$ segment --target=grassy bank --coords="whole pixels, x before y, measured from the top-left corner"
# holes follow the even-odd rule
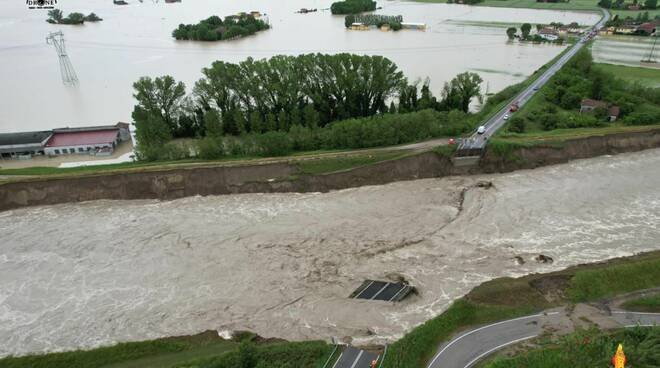
[[[384,151],[380,152],[376,152],[343,156],[301,161],[297,163],[300,173],[304,174],[315,175],[323,174],[351,169],[376,163],[403,157],[410,154],[404,151]]]
[[[389,347],[388,357],[382,367],[388,368],[411,367],[422,367],[430,360],[441,343],[460,331],[476,325],[525,315],[552,307],[576,301],[589,301],[621,293],[632,291],[637,288],[660,287],[660,252],[656,251],[645,255],[614,260],[609,262],[572,267],[565,270],[548,274],[532,275],[516,279],[508,278],[496,279],[485,283],[472,290],[469,294],[453,303],[451,307],[442,314],[417,327]],[[590,293],[587,283],[595,290]],[[626,282],[621,282],[617,277],[623,277]]]
[[[628,310],[642,312],[649,312],[656,313],[660,312],[660,294],[652,296],[645,297],[629,301],[623,304],[622,307],[623,309]]]
[[[249,358],[254,364],[247,367],[278,367],[319,368],[330,355],[333,347],[323,342],[316,341],[304,342],[258,341],[253,334],[243,333],[233,340],[224,340],[213,330],[198,335],[168,338],[139,342],[118,344],[114,346],[82,351],[76,351],[0,359],[0,367],[7,368],[153,368],[232,368],[241,366],[238,362]]]

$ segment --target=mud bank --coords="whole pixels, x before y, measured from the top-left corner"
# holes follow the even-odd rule
[[[0,211],[27,206],[44,205],[105,199],[173,199],[198,195],[215,195],[245,193],[321,192],[370,185],[378,185],[399,181],[467,174],[506,172],[563,163],[576,159],[628,152],[660,147],[660,128],[655,130],[597,136],[564,141],[559,144],[541,144],[528,147],[522,146],[513,146],[506,152],[487,151],[478,167],[455,167],[449,158],[432,152],[426,152],[396,160],[386,161],[345,171],[321,175],[300,175],[297,165],[289,163],[277,163],[257,165],[202,167],[155,171],[105,174],[64,178],[49,178],[0,184]]]

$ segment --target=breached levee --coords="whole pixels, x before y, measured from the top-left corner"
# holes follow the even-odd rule
[[[355,343],[377,343],[395,339],[414,326],[443,311],[454,300],[487,279],[555,270],[579,263],[601,260],[660,248],[660,149],[584,160],[532,170],[503,174],[419,180],[321,193],[291,194],[247,194],[183,198],[174,200],[98,201],[0,211],[0,355],[81,348],[126,341],[195,333],[209,329],[254,331],[262,336],[295,339],[325,339],[350,336]],[[366,279],[394,279],[401,275],[417,288],[419,293],[398,304],[351,299],[347,296]],[[553,264],[533,261],[539,253],[554,258]],[[492,187],[476,184],[482,181],[492,182]]]

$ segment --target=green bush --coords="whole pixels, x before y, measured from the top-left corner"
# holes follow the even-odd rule
[[[293,148],[293,143],[288,135],[284,132],[272,131],[256,136],[258,146],[259,146],[261,154],[265,156],[281,156],[289,154]]]
[[[345,0],[336,2],[331,5],[331,13],[336,15],[339,14],[355,14],[367,11],[372,11],[376,10],[376,2],[369,0]]]
[[[198,157],[206,160],[217,159],[224,157],[224,150],[222,138],[218,137],[205,137],[197,142],[197,153]]]

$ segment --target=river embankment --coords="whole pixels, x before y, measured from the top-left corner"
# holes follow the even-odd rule
[[[105,199],[159,199],[168,200],[199,195],[216,195],[246,193],[286,193],[325,192],[368,185],[379,185],[399,181],[467,174],[508,172],[568,162],[572,160],[641,150],[660,147],[660,128],[648,130],[604,135],[527,144],[490,145],[477,166],[463,167],[455,165],[449,156],[431,151],[337,172],[318,175],[303,174],[296,163],[284,161],[262,164],[251,164],[236,166],[208,166],[134,172],[31,179],[0,184],[0,211],[27,206],[47,205]]]

